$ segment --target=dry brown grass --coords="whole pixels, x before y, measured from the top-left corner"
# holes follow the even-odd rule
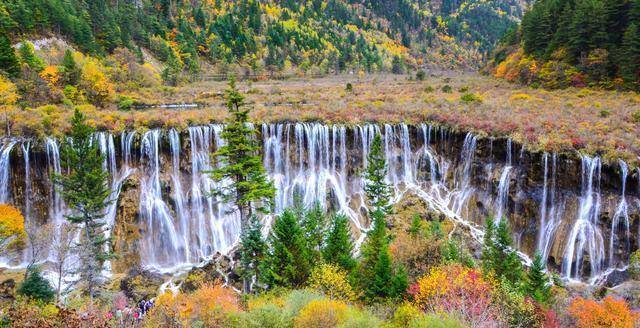
[[[374,75],[362,77],[348,75],[315,79],[297,79],[282,81],[239,82],[239,87],[253,107],[252,118],[255,122],[318,121],[329,123],[356,124],[368,122],[389,123],[405,122],[411,124],[427,122],[445,125],[461,130],[474,132],[483,135],[508,136],[532,149],[562,152],[576,149],[593,154],[598,153],[607,159],[622,158],[633,164],[640,162],[640,123],[633,122],[632,113],[640,110],[640,94],[584,89],[570,89],[551,91],[516,86],[500,80],[471,73],[458,74],[446,73],[429,75],[424,81],[409,81],[406,76]],[[105,109],[94,112],[95,122],[100,128],[117,130],[134,128],[173,127],[182,128],[188,125],[225,120],[223,93],[226,87],[226,82],[200,82],[176,88],[141,89],[128,94],[139,101],[149,104],[198,102],[204,104],[204,108],[182,110],[168,109],[157,109],[129,112]],[[466,94],[472,94],[482,101],[464,101],[460,99]],[[346,91],[346,83],[353,84],[353,92]],[[442,91],[448,84],[452,92]]]

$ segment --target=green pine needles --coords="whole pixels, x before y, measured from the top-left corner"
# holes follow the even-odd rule
[[[68,137],[61,147],[61,158],[63,162],[63,166],[69,168],[69,173],[54,176],[54,182],[71,211],[66,217],[68,221],[81,227],[82,233],[78,247],[81,265],[80,274],[90,298],[90,306],[92,306],[95,292],[102,282],[101,272],[105,261],[114,257],[109,240],[105,236],[106,228],[104,218],[106,210],[110,203],[111,192],[108,186],[108,172],[104,170],[102,164],[104,159],[98,147],[98,143],[91,140],[95,130],[88,125],[85,117],[80,111],[76,110],[72,120],[72,127]]]

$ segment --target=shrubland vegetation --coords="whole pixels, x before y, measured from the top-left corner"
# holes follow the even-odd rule
[[[521,25],[504,36],[502,43],[494,55],[492,70],[495,76],[515,82],[550,88],[582,87],[586,86],[622,89],[640,90],[640,34],[638,30],[640,23],[640,2],[635,0],[625,1],[594,1],[590,0],[568,1],[545,1],[536,1],[531,9],[524,15]]]

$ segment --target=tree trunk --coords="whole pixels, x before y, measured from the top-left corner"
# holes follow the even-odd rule
[[[93,311],[94,287],[94,269],[93,264],[89,264],[84,268],[89,272],[86,272],[87,276],[87,287],[89,295],[89,312]],[[88,251],[93,254],[86,254],[90,257],[94,255],[93,252],[93,248],[89,230],[90,229],[88,225],[88,220],[85,220],[85,234],[87,239],[86,242],[88,246]],[[93,260],[88,260],[91,261]]]

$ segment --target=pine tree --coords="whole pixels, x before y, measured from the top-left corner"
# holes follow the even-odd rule
[[[494,264],[494,254],[496,246],[494,240],[495,229],[495,225],[492,218],[486,218],[485,229],[483,238],[482,255],[482,268],[484,273],[489,273],[493,270]]]
[[[74,86],[78,84],[80,79],[81,73],[80,69],[77,65],[73,57],[73,53],[70,49],[65,50],[65,51],[61,66],[64,78],[63,79],[65,84]]]
[[[581,0],[577,2],[569,32],[569,48],[574,60],[586,56],[590,50],[597,48],[603,48],[607,39],[605,21],[604,7],[602,2],[595,0]]]
[[[277,217],[273,225],[269,239],[269,249],[261,270],[263,282],[270,287],[281,286],[293,288],[299,287],[303,285],[310,274],[311,268],[307,244],[303,230],[298,223],[298,218],[294,215],[292,211],[287,209],[281,215]]]
[[[301,225],[305,233],[311,258],[314,263],[321,259],[321,252],[325,231],[326,222],[324,210],[323,209],[319,202],[315,202],[310,209],[303,212]]]
[[[240,215],[241,232],[245,230],[248,224],[247,220],[254,215],[253,210],[263,212],[267,211],[275,194],[275,190],[272,184],[268,179],[259,154],[260,147],[255,137],[253,127],[248,124],[248,116],[250,109],[245,107],[243,97],[236,88],[234,79],[231,79],[226,93],[227,107],[231,115],[230,119],[222,131],[222,137],[226,142],[225,146],[220,147],[214,155],[222,165],[210,172],[213,179],[219,181],[229,179],[233,183],[223,185],[221,189],[212,191],[217,195],[221,197],[223,201],[234,202]],[[245,292],[248,287],[245,280]]]
[[[482,259],[483,261],[482,266],[485,273],[492,273],[496,276],[508,282],[515,287],[519,287],[522,280],[522,264],[517,253],[512,247],[512,241],[508,224],[506,220],[501,220],[496,227],[491,219],[487,219],[487,225],[484,238]]]
[[[386,231],[386,217],[391,211],[390,199],[391,193],[389,186],[385,180],[387,169],[387,165],[382,148],[382,140],[379,134],[375,134],[367,160],[367,165],[364,176],[365,184],[364,189],[372,209],[369,213],[372,223],[372,229],[368,231],[366,239],[361,249],[361,258],[360,267],[358,271],[360,283],[366,297],[371,300],[376,300],[387,297],[396,297],[397,288],[392,287],[398,278],[394,271],[389,252],[389,238]]]
[[[48,303],[54,300],[55,292],[48,280],[43,277],[40,271],[37,267],[30,268],[26,279],[22,283],[18,291],[19,294],[26,296],[34,300]]]
[[[248,124],[248,115],[250,111],[244,104],[244,98],[237,90],[234,79],[231,79],[226,93],[227,107],[231,116],[223,130],[222,137],[226,142],[214,155],[222,164],[210,174],[218,182],[229,178],[233,183],[213,192],[222,197],[223,201],[233,201],[240,215],[241,226],[242,230],[247,224],[246,220],[253,215],[254,208],[260,212],[268,211],[275,193],[273,185],[268,179],[259,153],[260,147],[259,143],[255,136],[253,127]]]
[[[640,80],[640,32],[636,23],[631,23],[625,32],[623,37],[622,48],[622,57],[620,67],[620,73],[624,80],[635,89],[638,89],[638,83]]]
[[[331,226],[327,234],[324,247],[322,253],[325,262],[338,265],[347,272],[351,272],[356,267],[356,262],[352,254],[353,254],[354,246],[351,235],[348,218],[343,215],[335,215]]]
[[[23,63],[27,65],[32,69],[38,72],[42,71],[44,68],[44,62],[40,58],[35,55],[34,51],[34,47],[32,43],[24,41],[19,49],[19,53]]]
[[[363,177],[365,181],[364,189],[373,212],[379,211],[381,215],[386,216],[391,212],[390,200],[391,198],[391,192],[390,187],[386,181],[387,169],[387,165],[384,152],[382,148],[382,140],[380,134],[376,134],[373,139],[371,144],[369,153],[367,157],[367,166]]]
[[[545,267],[541,255],[537,253],[527,275],[525,290],[527,294],[538,302],[544,304],[548,302],[551,297],[551,289],[547,275],[544,273]]]
[[[254,278],[259,282],[260,276],[260,264],[264,258],[267,250],[267,246],[262,234],[262,229],[263,227],[256,215],[254,215],[250,218],[248,227],[242,232],[241,237],[239,252],[241,256],[240,261],[240,271],[243,281],[244,293],[250,293],[252,284],[251,283]]]
[[[54,175],[54,181],[72,214],[66,216],[68,221],[79,226],[82,231],[82,235],[79,242],[81,268],[80,275],[90,299],[90,307],[94,306],[93,301],[96,290],[102,282],[101,274],[104,262],[114,256],[111,250],[109,240],[105,238],[105,226],[104,217],[106,209],[110,202],[111,193],[108,184],[108,173],[103,167],[103,156],[97,143],[91,140],[94,130],[86,124],[85,116],[77,108],[72,119],[72,127],[68,138],[61,147],[61,157],[65,166],[71,170],[64,175]]]
[[[20,63],[17,57],[9,39],[6,35],[0,33],[0,71],[4,71],[11,77],[17,77],[20,73]]]

